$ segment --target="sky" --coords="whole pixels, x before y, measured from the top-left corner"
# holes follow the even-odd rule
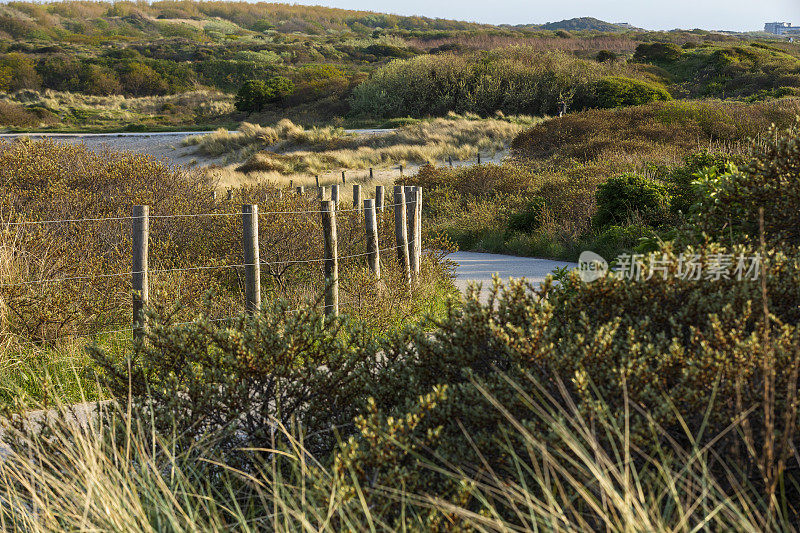
[[[593,17],[610,22],[628,22],[635,26],[653,30],[688,29],[700,28],[711,30],[752,31],[762,30],[765,22],[785,21],[800,26],[800,0],[283,0],[293,3],[392,13],[402,15],[413,15],[497,24],[539,24],[577,17]]]

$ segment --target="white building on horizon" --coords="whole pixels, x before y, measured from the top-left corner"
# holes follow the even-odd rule
[[[796,33],[800,33],[800,26],[793,26],[792,23],[786,22],[772,22],[770,23],[766,23],[764,27],[764,31],[771,34],[778,35],[792,34]]]

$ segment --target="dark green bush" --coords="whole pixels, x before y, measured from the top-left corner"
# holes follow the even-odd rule
[[[586,248],[600,255],[610,261],[617,257],[621,253],[634,251],[640,243],[642,239],[652,237],[654,233],[651,227],[641,224],[630,224],[628,225],[613,225],[604,227],[600,233],[587,242]]]
[[[592,88],[592,93],[589,99],[589,107],[608,108],[641,105],[657,101],[667,101],[673,99],[664,86],[657,83],[616,76],[600,79]]]
[[[698,180],[697,201],[693,209],[695,227],[706,234],[727,241],[732,237],[737,241],[749,243],[757,242],[759,233],[759,208],[764,208],[765,229],[767,241],[775,245],[800,245],[800,136],[796,126],[781,132],[773,127],[766,136],[766,141],[754,150],[752,161],[739,168],[732,164],[723,169],[717,167],[709,168]]]
[[[743,162],[743,158],[720,153],[713,153],[706,151],[702,151],[691,154],[684,158],[683,165],[672,169],[664,174],[664,180],[668,183],[671,200],[670,205],[671,211],[676,214],[680,212],[686,215],[690,213],[692,206],[700,200],[699,191],[691,184],[701,176],[701,172],[711,170],[718,173],[723,173],[730,163],[737,164]]]
[[[412,57],[416,54],[410,50],[396,46],[385,44],[371,44],[363,49],[364,53],[372,55],[379,59],[388,58],[407,58]]]
[[[523,209],[509,216],[507,227],[509,231],[512,231],[528,233],[538,229],[542,221],[541,219],[542,213],[546,206],[544,198],[536,197],[527,201]]]
[[[245,83],[239,90],[236,96],[235,105],[237,110],[245,112],[256,112],[261,111],[270,104],[275,104],[280,102],[294,91],[294,83],[290,80],[284,77],[276,76],[265,81],[257,80],[251,80]]]
[[[615,61],[619,58],[617,53],[606,50],[602,50],[597,53],[595,57],[598,62]]]
[[[679,60],[684,51],[678,45],[671,43],[642,43],[637,46],[633,58],[636,61],[644,62],[669,63]]]
[[[665,221],[670,203],[670,197],[666,186],[662,184],[634,174],[625,174],[619,176],[615,176],[598,186],[596,194],[597,210],[593,219],[594,224],[601,227],[609,225],[625,223],[637,215],[643,222],[650,225],[659,225]]]

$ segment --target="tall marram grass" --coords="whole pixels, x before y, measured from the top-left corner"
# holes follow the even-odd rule
[[[271,128],[243,122],[237,131],[231,132],[221,129],[212,133],[188,137],[183,144],[187,146],[195,146],[199,154],[216,157],[227,154],[229,162],[248,160],[237,169],[243,172],[277,172],[282,174],[311,173],[340,168],[362,169],[372,166],[379,167],[406,162],[420,164],[432,161],[474,159],[478,152],[489,156],[502,152],[525,127],[537,124],[540,120],[524,116],[506,117],[501,114],[489,119],[481,119],[474,115],[450,115],[446,117],[418,122],[385,132],[358,134],[331,127],[318,127],[306,129],[284,118]]]
[[[274,431],[285,444],[280,449],[240,450],[242,454],[259,455],[262,459],[252,471],[240,471],[217,461],[212,437],[186,452],[176,453],[170,435],[157,434],[129,414],[124,401],[75,410],[63,406],[45,416],[41,411],[27,415],[30,422],[7,430],[0,471],[0,526],[6,531],[48,532],[65,531],[387,531],[404,530],[545,531],[663,532],[684,531],[797,531],[779,509],[771,511],[763,496],[723,457],[715,456],[712,448],[697,445],[698,437],[687,432],[688,448],[652,423],[653,455],[645,455],[630,440],[628,419],[618,420],[602,408],[603,400],[597,397],[599,417],[588,420],[571,401],[556,400],[532,379],[525,383],[510,382],[513,391],[529,405],[531,418],[547,423],[550,435],[539,436],[505,410],[503,402],[482,391],[497,411],[505,414],[506,427],[499,429],[523,444],[507,450],[517,471],[500,473],[475,465],[468,471],[419,457],[418,468],[435,470],[458,481],[473,503],[468,508],[436,494],[408,493],[402,486],[354,487],[352,474],[328,467],[325,460],[310,455],[298,430],[275,423]],[[387,499],[396,501],[401,511],[397,517],[382,516],[374,502]],[[740,431],[739,423],[734,420],[724,433]]]

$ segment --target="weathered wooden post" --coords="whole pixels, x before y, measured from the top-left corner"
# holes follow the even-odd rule
[[[385,194],[383,185],[377,185],[375,189],[376,190],[375,195],[375,206],[377,211],[382,213],[384,209],[384,202]]]
[[[408,222],[408,252],[410,264],[410,270],[414,280],[418,278],[420,271],[419,261],[420,257],[418,246],[417,234],[419,226],[419,212],[417,206],[416,187],[406,187],[406,207]]]
[[[293,179],[290,179],[289,186],[287,187],[291,190],[293,187]]]
[[[371,166],[369,169],[369,176],[370,180],[373,180],[374,175],[373,174],[373,169]]]
[[[132,240],[132,264],[133,312],[133,326],[134,338],[141,339],[144,333],[145,323],[144,309],[149,300],[148,269],[149,241],[149,205],[135,205],[133,209]]]
[[[448,158],[449,165],[452,169],[453,165],[452,156],[449,155]]]
[[[328,317],[334,317],[338,316],[338,255],[336,221],[336,207],[334,201],[321,201],[321,210],[324,239],[324,250],[325,258],[324,265],[325,287],[325,315]]]
[[[481,163],[481,156],[479,151],[477,154],[477,164],[480,165]]]
[[[327,187],[323,186],[318,188],[318,199],[322,200],[326,199],[326,191]]]
[[[344,169],[341,174],[342,174],[342,184],[345,184],[346,182],[345,173]]]
[[[361,184],[353,184],[353,205],[354,209],[361,209]]]
[[[331,200],[334,204],[334,208],[338,210],[340,196],[339,195],[339,184],[335,184],[331,186]]]
[[[416,205],[418,213],[418,220],[416,236],[418,258],[417,263],[421,268],[422,240],[422,228],[423,220],[422,216],[423,198],[422,192],[423,188],[420,186],[416,186]]]
[[[401,177],[403,174],[403,166],[401,163],[399,166],[399,170]]]
[[[406,283],[410,285],[410,276],[407,231],[406,210],[405,195],[402,184],[394,186],[394,201],[395,231],[398,259],[405,274]]]
[[[282,199],[282,195],[283,193],[282,189],[277,189],[276,194],[277,199]]]
[[[375,207],[375,200],[369,199],[364,199],[363,204],[365,217],[367,256],[367,263],[368,267],[378,281],[381,275],[380,268],[380,257],[377,221]]]
[[[318,175],[315,175],[316,186],[319,190],[320,186],[319,177]]]
[[[215,189],[211,194],[212,202],[215,203],[216,203],[217,199],[217,192]]]
[[[232,201],[233,197],[233,190],[229,188],[227,191],[227,199],[228,201]]]
[[[304,186],[300,186],[296,187],[296,193],[301,196],[304,195],[305,191],[305,190]]]
[[[248,314],[255,314],[260,309],[261,303],[260,276],[260,259],[258,239],[258,206],[253,204],[244,204],[242,208],[244,264],[245,278],[245,308]]]

